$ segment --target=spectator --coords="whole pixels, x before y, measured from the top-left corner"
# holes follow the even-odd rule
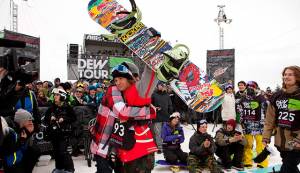
[[[163,141],[163,153],[165,158],[168,163],[174,164],[178,163],[178,161],[182,163],[186,163],[188,154],[182,151],[180,144],[184,142],[185,136],[184,138],[184,133],[182,128],[180,125],[180,114],[177,112],[175,112],[169,116],[169,122],[165,122],[163,125],[162,131],[161,133],[161,137]]]
[[[46,96],[46,97],[50,97],[51,91],[50,90],[48,81],[44,81],[43,84],[43,91]]]
[[[267,87],[265,94],[267,100],[270,101],[271,97],[272,97],[273,93],[270,87]]]
[[[84,95],[84,89],[80,87],[78,88],[77,88],[74,95],[75,97],[75,106],[81,106],[85,104],[84,99],[83,101]]]
[[[158,147],[158,153],[159,155],[162,151],[162,146],[161,131],[163,122],[168,122],[168,118],[169,116],[173,111],[172,102],[170,97],[168,93],[167,92],[167,87],[165,83],[161,82],[160,81],[157,85],[157,89],[152,95],[152,103],[156,108],[157,112],[157,116],[155,120],[153,121],[154,123],[154,131],[155,141]]]
[[[225,124],[227,120],[232,119],[236,120],[234,119],[236,118],[235,103],[235,97],[233,93],[233,86],[230,84],[229,84],[225,86],[225,90],[226,92],[224,98],[224,100],[222,104],[221,117],[222,115],[223,124]]]
[[[236,124],[235,120],[234,119],[230,119],[226,121],[226,126],[225,126],[217,131],[215,139],[217,148],[216,153],[216,154],[220,159],[222,164],[225,169],[231,169],[231,167],[240,171],[244,170],[244,168],[242,162],[244,149],[244,145],[246,145],[246,141],[241,132],[235,130]],[[232,157],[233,154],[233,159]]]
[[[44,93],[41,89],[38,93],[37,98],[38,106],[41,107],[45,107],[49,106],[48,99],[44,94]]]
[[[18,109],[15,114],[14,119],[14,129],[6,128],[6,134],[3,140],[0,150],[0,156],[3,162],[4,170],[5,173],[31,173],[34,167],[37,162],[40,155],[39,149],[30,145],[30,139],[32,134],[34,130],[34,126],[32,121],[33,119],[32,115],[27,111],[23,109]]]
[[[190,139],[189,146],[190,152],[188,158],[188,166],[189,172],[194,173],[201,173],[203,168],[209,168],[210,172],[213,173],[220,173],[221,169],[219,168],[215,159],[214,156],[216,150],[216,146],[212,137],[207,132],[207,120],[203,119],[197,122],[197,130]]]
[[[85,104],[91,105],[95,105],[93,106],[98,107],[100,103],[102,98],[101,98],[97,95],[96,94],[96,87],[94,85],[90,85],[88,88],[89,90],[88,94],[84,96],[84,101],[87,103]]]
[[[66,139],[68,138],[71,133],[71,123],[75,121],[76,119],[73,109],[70,105],[66,103],[66,97],[67,93],[62,89],[53,88],[53,92],[54,96],[54,101],[45,114],[45,124],[48,126],[47,131],[50,137],[50,140],[53,146],[55,161],[55,168],[52,173],[58,173],[61,171],[66,171],[63,173],[73,173],[75,170],[73,161],[70,154],[67,150],[67,143]]]
[[[238,107],[241,105],[239,104],[241,99],[242,98],[246,96],[246,82],[244,81],[239,81],[238,83],[238,87],[239,91],[237,91],[235,95],[236,103],[236,119],[237,123],[240,123],[240,114],[241,110],[240,109],[242,108]]]
[[[38,95],[38,93],[43,87],[43,82],[39,80],[37,82],[36,80],[35,86],[35,90],[34,90],[36,95]]]
[[[60,78],[55,78],[54,81],[54,86],[52,87],[56,88],[60,85],[61,81]]]

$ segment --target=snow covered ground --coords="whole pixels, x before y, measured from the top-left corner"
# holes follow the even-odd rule
[[[96,163],[92,163],[92,167],[88,167],[87,164],[86,160],[84,160],[84,156],[81,156],[77,157],[73,157],[74,162],[76,171],[74,172],[83,173],[92,173],[96,172],[96,169],[94,165]],[[193,135],[194,131],[191,125],[185,126],[183,124],[183,127],[185,135],[185,141],[181,146],[184,152],[189,152],[188,144],[189,142],[189,138]],[[53,170],[55,165],[54,160],[51,160],[49,165],[45,166],[36,166],[33,172],[34,173],[49,173]],[[270,167],[272,165],[280,164],[281,163],[281,159],[279,153],[275,148],[273,149],[277,151],[275,155],[270,157],[269,163]],[[170,172],[169,168],[165,166],[158,165],[157,164],[152,172],[156,173],[160,172],[163,173]],[[214,137],[215,133],[221,126],[220,124],[215,128],[213,133],[212,130],[214,125],[209,123],[208,128],[208,132]],[[155,160],[160,160],[164,159],[163,154],[156,154],[155,156]],[[185,170],[181,170],[180,172],[184,173],[189,171]],[[196,125],[193,126],[196,127]]]

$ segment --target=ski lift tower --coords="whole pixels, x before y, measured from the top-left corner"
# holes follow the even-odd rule
[[[215,19],[213,20],[218,24],[219,28],[219,42],[220,50],[224,49],[224,25],[222,24],[230,24],[232,21],[232,19],[227,19],[227,17],[226,16],[223,7],[224,9],[225,5],[219,5],[216,7],[219,7],[218,17]]]

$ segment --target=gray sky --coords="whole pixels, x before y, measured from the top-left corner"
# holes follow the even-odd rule
[[[281,84],[281,72],[285,66],[292,65],[300,65],[300,19],[300,0],[187,0],[183,1],[175,0],[136,0],[137,5],[141,10],[143,14],[143,22],[148,26],[152,26],[162,33],[162,38],[173,43],[183,43],[190,47],[191,51],[190,59],[202,69],[206,69],[206,50],[214,50],[219,48],[218,29],[217,25],[213,19],[217,18],[218,10],[217,5],[222,4],[226,5],[225,10],[227,17],[233,19],[233,22],[225,28],[225,44],[224,48],[235,48],[236,52],[235,58],[236,64],[236,72],[235,81],[244,80],[256,80],[263,90],[268,86],[275,88],[276,84]],[[19,32],[41,37],[41,80],[52,80],[57,76],[65,80],[67,79],[67,43],[73,43],[82,44],[84,33],[97,34],[106,33],[100,26],[90,19],[87,12],[87,7],[88,1],[76,0],[29,0],[29,3],[19,2]],[[0,0],[0,29],[9,28],[9,0]],[[129,3],[124,0],[122,2],[129,10]]]

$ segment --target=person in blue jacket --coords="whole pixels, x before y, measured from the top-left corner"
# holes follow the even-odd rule
[[[178,163],[178,161],[182,163],[186,163],[187,161],[188,154],[187,153],[182,151],[180,144],[184,142],[184,133],[182,128],[179,123],[180,121],[180,116],[179,112],[175,112],[169,116],[169,122],[165,122],[162,129],[161,136],[163,143],[162,148],[163,146],[163,153],[166,161],[172,164],[174,164]]]

